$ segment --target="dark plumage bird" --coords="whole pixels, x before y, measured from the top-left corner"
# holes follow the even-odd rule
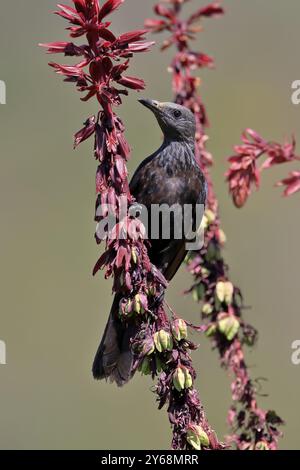
[[[172,103],[161,103],[151,100],[140,100],[141,103],[153,112],[164,134],[164,140],[162,145],[157,151],[142,162],[137,169],[130,183],[130,189],[137,202],[150,209],[153,204],[167,204],[171,206],[175,204],[182,206],[188,204],[193,207],[197,204],[205,204],[206,198],[206,184],[204,176],[195,160],[195,134],[196,128],[194,115],[188,108]],[[94,378],[99,379],[105,378],[116,382],[120,387],[129,381],[133,374],[132,369],[133,358],[130,346],[130,340],[135,334],[134,326],[129,326],[122,323],[119,317],[119,304],[121,297],[116,294],[111,310],[108,322],[101,342],[95,357],[93,367]],[[149,251],[150,260],[163,274],[168,281],[172,279],[185,258],[187,252],[185,238],[177,239],[172,236],[172,229],[169,239],[152,239]],[[195,213],[191,221],[191,229],[196,230],[200,227],[195,227]],[[176,223],[173,219],[173,230]]]

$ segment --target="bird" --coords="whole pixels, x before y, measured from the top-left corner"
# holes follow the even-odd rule
[[[130,181],[130,190],[137,203],[143,205],[151,212],[151,206],[166,204],[170,206],[175,205],[182,207],[188,204],[195,208],[197,204],[205,206],[207,195],[207,186],[205,178],[195,157],[195,140],[196,126],[195,117],[191,110],[181,105],[171,102],[161,102],[149,99],[142,99],[138,101],[153,113],[163,133],[163,142],[159,149],[141,162]],[[92,372],[96,380],[105,379],[115,383],[119,386],[126,384],[134,376],[133,365],[133,354],[131,348],[131,340],[136,334],[137,325],[122,322],[119,315],[119,304],[123,296],[117,293],[114,299],[107,324],[93,363]],[[161,237],[161,226],[159,236],[151,239],[151,232],[148,228],[150,245],[148,252],[151,263],[162,273],[166,280],[170,283],[188,253],[184,233],[181,238],[174,237],[176,221],[176,215],[169,235],[167,239]],[[190,220],[192,230],[198,230],[200,222],[195,227],[196,219],[194,210]]]

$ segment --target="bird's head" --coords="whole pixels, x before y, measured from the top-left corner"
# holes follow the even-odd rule
[[[155,100],[145,99],[141,99],[139,102],[152,111],[156,117],[159,124],[164,134],[167,139],[177,140],[194,141],[196,130],[196,124],[194,114],[186,107],[173,103],[159,102]]]

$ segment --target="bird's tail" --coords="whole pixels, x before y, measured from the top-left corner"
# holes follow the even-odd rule
[[[115,383],[119,386],[122,386],[128,382],[133,376],[133,355],[131,348],[130,340],[135,334],[135,330],[134,326],[127,325],[122,323],[119,317],[119,303],[121,299],[119,295],[116,295],[114,299],[109,317],[103,336],[95,357],[92,370],[94,378],[98,380],[105,379]]]

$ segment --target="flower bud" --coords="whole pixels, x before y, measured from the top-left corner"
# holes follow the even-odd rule
[[[269,450],[269,446],[268,445],[265,441],[259,441],[255,446],[255,450],[265,451]]]
[[[205,293],[205,289],[203,284],[200,284],[194,288],[192,292],[192,296],[194,301],[197,302],[199,302],[203,297]]]
[[[191,388],[193,384],[193,380],[189,370],[186,368],[184,368],[185,382],[185,387],[186,389]]]
[[[208,303],[207,303],[203,305],[202,310],[203,315],[210,315],[213,311],[214,310],[212,305]]]
[[[216,286],[216,295],[218,299],[221,303],[225,302],[229,306],[232,302],[234,290],[233,284],[230,282],[218,282]]]
[[[217,331],[217,326],[214,324],[210,324],[207,328],[205,332],[205,334],[207,337],[211,337],[215,335]]]
[[[179,391],[179,392],[185,388],[185,374],[182,368],[180,367],[178,367],[174,373],[173,376],[173,384],[176,390]]]
[[[201,446],[208,447],[210,443],[209,438],[207,434],[200,425],[191,425],[188,430],[187,433],[187,440],[190,445],[197,450],[201,450]]]
[[[135,264],[137,264],[138,259],[136,249],[134,248],[132,248],[131,252],[131,256],[132,260],[134,263]]]
[[[142,313],[141,312],[141,308],[142,308],[139,294],[137,294],[134,298],[133,305],[134,303],[134,311],[138,314]]]
[[[216,260],[220,258],[220,251],[218,247],[214,243],[210,243],[208,247],[205,259],[210,262]]]
[[[215,216],[214,212],[209,209],[208,208],[205,212],[205,215],[207,219],[208,223],[208,225],[212,224],[216,219],[216,214]]]
[[[180,392],[182,390],[186,389],[191,388],[193,384],[193,380],[190,372],[188,368],[181,366],[182,367],[177,367],[177,368],[173,375],[173,383],[176,390]]]
[[[136,294],[133,301],[133,306],[134,310],[137,314],[141,314],[145,313],[145,306],[147,309],[147,299],[145,295],[143,294]]]
[[[225,302],[228,306],[229,305],[232,303],[234,290],[233,284],[230,282],[226,282],[225,285]]]
[[[224,302],[225,296],[225,283],[223,282],[218,282],[216,286],[216,295],[218,299],[221,303]]]
[[[123,303],[120,307],[119,312],[120,316],[124,315],[129,317],[132,315],[133,311],[133,302],[130,300],[126,301],[128,302]]]
[[[177,341],[179,341],[183,339],[186,339],[188,335],[187,332],[187,325],[185,321],[181,319],[176,319],[172,324],[172,333],[174,337]]]
[[[161,331],[156,332],[153,337],[156,348],[159,352],[167,351],[168,350],[172,350],[173,346],[173,342],[172,337],[170,333],[164,330],[159,330]]]
[[[207,268],[203,267],[201,269],[201,274],[203,278],[207,278],[209,276],[210,272]]]
[[[187,432],[187,442],[196,450],[201,450],[201,445],[199,436],[191,429],[190,428]]]
[[[151,373],[150,361],[149,358],[145,357],[143,361],[139,367],[139,371],[143,374],[141,375],[150,375]]]
[[[142,346],[142,351],[143,355],[148,356],[149,356],[155,351],[155,347],[153,339],[150,337],[145,340]]]
[[[219,229],[218,234],[219,241],[221,245],[225,245],[227,241],[227,238],[225,232],[221,229]]]
[[[218,328],[221,333],[226,337],[228,341],[232,341],[235,336],[237,335],[240,325],[239,320],[233,315],[229,315],[225,313],[226,314],[221,314],[219,315],[218,324]]]
[[[154,285],[152,285],[148,288],[147,293],[147,294],[151,296],[155,296],[156,294],[156,290]]]
[[[207,229],[209,224],[208,223],[208,219],[206,215],[207,214],[204,214],[201,222],[200,228],[201,230],[205,230]]]

